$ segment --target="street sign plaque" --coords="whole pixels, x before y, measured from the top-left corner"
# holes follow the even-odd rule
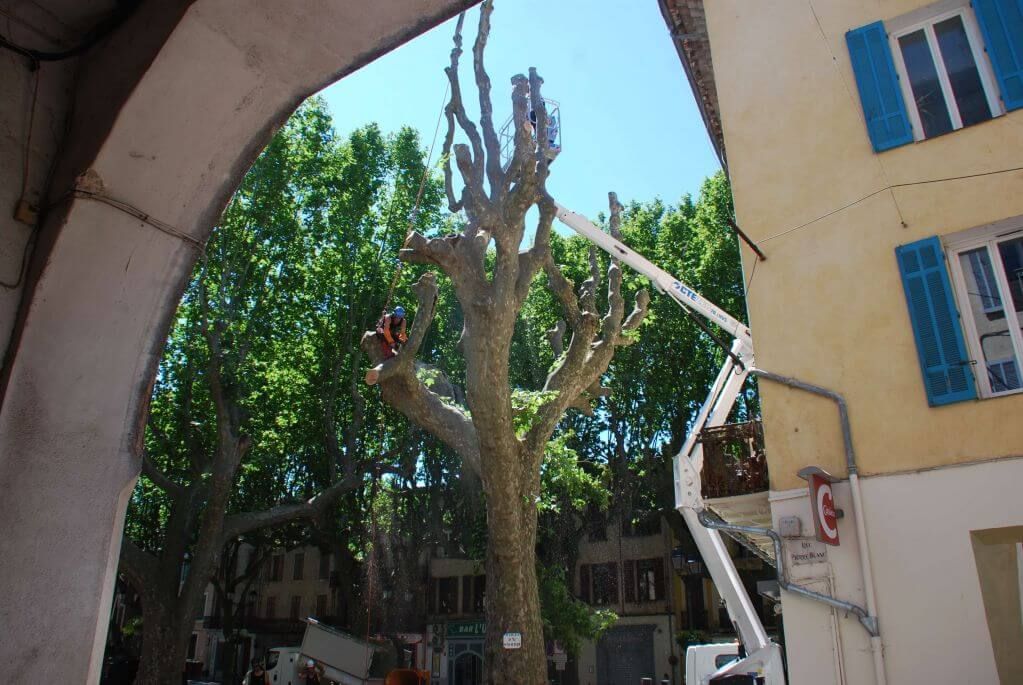
[[[837,524],[838,518],[831,483],[820,474],[815,473],[810,475],[809,479],[812,509],[817,540],[829,545],[836,546],[840,545]]]

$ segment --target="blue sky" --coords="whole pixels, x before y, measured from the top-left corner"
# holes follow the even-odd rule
[[[622,201],[662,199],[673,204],[686,192],[696,194],[703,179],[720,168],[718,164],[656,0],[497,0],[485,63],[492,80],[495,121],[499,127],[510,114],[510,77],[535,65],[544,79],[544,94],[561,104],[563,151],[553,167],[548,186],[555,198],[570,209],[592,216],[608,207],[606,193],[614,189]],[[443,68],[448,62],[454,23],[452,19],[322,91],[339,131],[343,133],[375,120],[386,133],[407,124],[419,130],[427,147],[432,139],[446,86]],[[472,82],[471,53],[478,13],[474,8],[466,17],[461,83],[467,104],[476,104],[476,92]],[[435,164],[444,132],[443,122],[433,160]]]

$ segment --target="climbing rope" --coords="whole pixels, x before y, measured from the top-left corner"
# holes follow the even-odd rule
[[[450,81],[446,86],[429,151],[427,161],[421,179],[413,208],[408,217],[406,233],[401,249],[405,249],[413,233],[421,202],[430,170],[436,142],[447,101],[450,85]],[[384,315],[389,310],[392,299],[403,270],[403,264],[399,259],[389,288],[383,309]]]
[[[369,557],[367,561],[367,617],[365,642],[370,644],[374,600],[374,580],[377,573],[376,555],[378,530],[376,509],[377,509],[376,497],[378,492],[379,470],[377,470],[370,489],[370,546]],[[367,660],[365,671],[369,672],[372,662],[373,650],[367,650]]]

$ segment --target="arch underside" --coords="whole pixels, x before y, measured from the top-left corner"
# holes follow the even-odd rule
[[[325,0],[198,0],[194,2],[148,2],[114,34],[80,60],[70,134],[37,155],[57,160],[50,187],[37,189],[49,201],[23,285],[7,294],[0,322],[11,333],[0,392],[0,516],[5,533],[0,542],[0,572],[6,595],[0,607],[0,679],[6,682],[97,682],[106,634],[123,517],[139,468],[139,452],[149,393],[169,323],[202,244],[242,176],[271,135],[305,97],[466,7],[472,0],[375,0],[371,4]],[[29,82],[26,64],[14,58],[0,63],[0,78]],[[63,65],[44,65],[40,76],[56,78]],[[27,102],[0,109],[3,118],[29,106]],[[11,185],[13,178],[2,174],[0,184]],[[53,101],[54,113],[69,104]]]

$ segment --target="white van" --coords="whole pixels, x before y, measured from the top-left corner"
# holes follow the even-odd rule
[[[300,685],[299,674],[306,661],[312,659],[323,669],[325,683],[337,683],[341,685],[367,685],[382,684],[383,680],[371,677],[371,665],[375,665],[374,658],[377,648],[344,632],[323,624],[312,618],[307,618],[302,647],[275,647],[268,651],[265,666],[271,685]]]

